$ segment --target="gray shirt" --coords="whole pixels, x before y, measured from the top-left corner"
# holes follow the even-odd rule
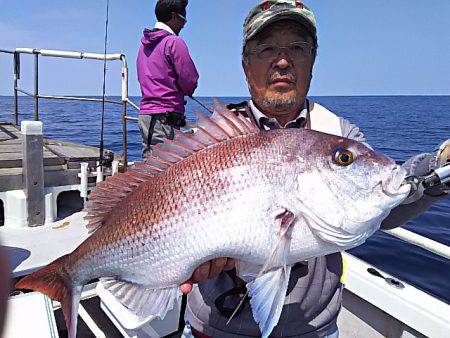
[[[342,288],[340,281],[343,269],[341,253],[331,255],[310,260],[305,264],[297,264],[292,269],[287,292],[281,316],[278,324],[271,333],[271,337],[321,337],[326,335],[331,327],[335,326],[338,314],[341,306]],[[198,331],[212,337],[261,337],[259,326],[255,323],[249,303],[247,302],[240,313],[233,318],[227,326],[228,318],[220,312],[215,303],[218,298],[226,292],[236,287],[235,281],[226,273],[224,272],[216,278],[205,281],[195,285],[188,297],[185,319]],[[343,136],[364,142],[365,140],[363,135],[356,126],[341,118],[340,123]],[[243,295],[232,295],[224,299],[224,306],[230,309],[236,309]],[[260,122],[256,121],[260,127]],[[259,114],[253,114],[259,117]]]
[[[272,332],[271,337],[323,337],[335,323],[341,306],[342,286],[340,279],[342,272],[342,258],[340,253],[331,255],[310,260],[307,265],[301,264],[295,265],[292,270],[282,313],[278,324]],[[236,316],[226,325],[228,318],[221,314],[215,305],[216,299],[225,292],[235,287],[233,280],[227,273],[223,273],[216,278],[197,284],[188,296],[188,301],[185,315],[185,319],[198,331],[212,337],[260,337],[261,335],[258,325],[254,322],[250,304],[246,303],[241,313]],[[229,296],[225,303],[228,308],[236,308],[243,295]]]

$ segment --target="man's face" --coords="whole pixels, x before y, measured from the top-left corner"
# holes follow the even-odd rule
[[[265,58],[260,54],[254,52],[263,45],[272,45],[280,47],[285,47],[297,42],[307,42],[313,46],[313,39],[303,26],[293,21],[280,21],[266,27],[247,43],[244,54],[243,65],[253,102],[267,115],[276,117],[287,112],[299,111],[303,104],[309,89],[315,57],[313,53],[309,53],[306,57],[297,57],[286,49],[282,49],[274,58]]]
[[[186,13],[183,13],[184,15],[173,12],[172,15],[171,23],[172,23],[171,27],[176,34],[179,35],[181,31],[184,27],[186,23],[185,17],[186,19]]]

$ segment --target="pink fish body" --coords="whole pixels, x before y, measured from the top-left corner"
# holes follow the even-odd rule
[[[195,268],[204,262],[217,257],[231,257],[238,260],[238,274],[246,280],[255,320],[259,323],[263,336],[268,336],[279,319],[292,265],[297,262],[351,248],[361,244],[378,229],[381,222],[408,194],[410,188],[402,184],[405,174],[391,159],[377,154],[362,144],[346,139],[309,130],[287,129],[260,132],[245,119],[222,108],[210,118],[201,115],[197,132],[193,135],[178,133],[174,140],[156,148],[151,159],[124,174],[119,174],[101,184],[93,191],[85,208],[93,234],[71,254],[60,258],[48,266],[21,280],[15,287],[38,290],[61,302],[70,337],[75,337],[77,312],[82,286],[92,279],[101,278],[106,288],[132,312],[142,318],[152,315],[162,317],[171,309],[181,283],[190,278]]]

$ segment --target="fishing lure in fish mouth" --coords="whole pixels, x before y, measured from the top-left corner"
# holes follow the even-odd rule
[[[237,260],[240,274],[247,276],[247,287],[254,318],[264,337],[268,337],[280,319],[292,265],[298,262],[344,250],[360,244],[377,229],[383,219],[405,194],[392,176],[396,166],[392,160],[371,150],[362,144],[340,137],[304,129],[280,129],[262,132],[241,115],[235,115],[219,103],[210,117],[198,113],[199,121],[195,134],[185,134],[177,131],[174,139],[157,146],[145,163],[137,163],[134,168],[106,180],[93,189],[84,208],[91,236],[69,255],[64,256],[18,282],[15,288],[38,290],[61,303],[70,338],[76,337],[77,313],[83,285],[96,278],[131,312],[140,318],[155,316],[162,318],[172,308],[179,291],[179,285],[190,278],[194,270],[204,262],[214,258],[229,257]],[[382,186],[389,187],[392,196],[383,192]]]

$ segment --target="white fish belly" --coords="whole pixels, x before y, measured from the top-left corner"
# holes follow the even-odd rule
[[[273,206],[273,200],[261,196],[271,196],[269,186],[256,186],[251,188],[235,191],[225,192],[211,205],[194,205],[184,212],[180,212],[175,218],[166,220],[153,228],[161,231],[153,231],[153,235],[147,234],[144,230],[133,238],[129,237],[118,243],[111,244],[107,247],[98,248],[95,254],[96,260],[85,261],[85,266],[96,266],[94,272],[90,271],[91,274],[112,277],[144,285],[151,288],[161,288],[180,284],[189,278],[193,272],[200,264],[213,258],[230,257],[256,264],[262,265],[270,254],[274,245],[274,221],[271,217],[270,210]]]

